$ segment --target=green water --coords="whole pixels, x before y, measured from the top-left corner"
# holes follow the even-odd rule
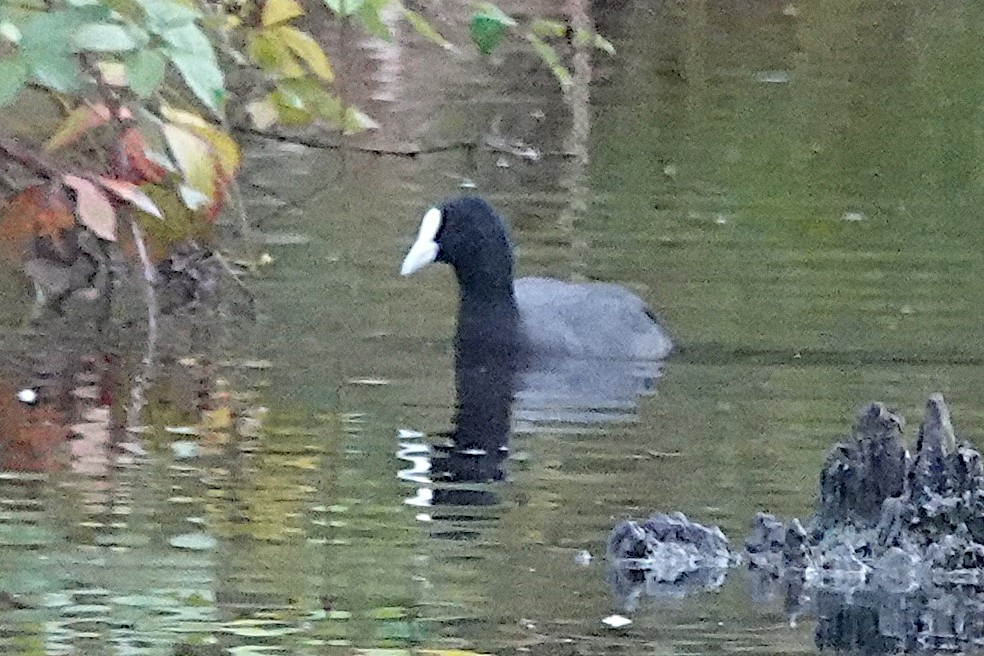
[[[577,107],[525,48],[509,47],[485,63],[465,49],[452,57],[411,43],[377,68],[363,103],[385,128],[343,149],[316,150],[252,141],[243,183],[258,233],[301,236],[296,245],[255,244],[275,261],[250,280],[260,314],[227,349],[228,362],[213,373],[266,412],[258,435],[207,442],[190,458],[172,443],[199,440],[162,431],[176,416],[164,412],[141,441],[148,454],[122,459],[115,451],[100,469],[0,478],[0,589],[20,602],[0,609],[0,644],[6,654],[169,654],[185,642],[296,654],[351,653],[354,648],[459,648],[481,652],[586,653],[813,653],[813,617],[791,626],[779,602],[753,603],[740,570],[719,589],[674,600],[644,600],[628,629],[607,630],[600,619],[623,610],[607,589],[600,557],[614,521],[672,509],[721,528],[739,545],[755,510],[802,518],[810,513],[820,465],[830,444],[849,431],[856,409],[876,398],[904,412],[912,434],[927,395],[940,390],[950,405],[958,433],[982,446],[984,414],[979,392],[984,351],[984,265],[979,210],[984,200],[982,10],[973,3],[624,3],[595,11],[594,22],[619,48],[616,58],[596,54],[588,105]],[[396,272],[422,211],[468,179],[508,217],[518,249],[519,273],[619,281],[643,295],[662,317],[679,347],[651,395],[639,398],[631,420],[573,433],[555,424],[513,434],[508,481],[481,489],[498,502],[490,506],[408,505],[427,485],[398,476],[410,463],[397,457],[399,429],[434,433],[448,427],[453,409],[452,336],[456,293],[450,271],[435,268],[404,280]],[[489,151],[483,137],[494,130],[542,150],[537,162]],[[408,142],[429,151],[414,157],[376,153]],[[211,539],[180,548],[173,539],[190,534]],[[583,548],[597,557],[588,568],[573,564]],[[588,132],[569,118],[587,109]],[[235,367],[244,360],[269,361],[265,368]],[[378,86],[390,100],[372,99]]]

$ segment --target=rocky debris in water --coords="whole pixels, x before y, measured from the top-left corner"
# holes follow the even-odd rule
[[[846,525],[864,528],[872,527],[878,522],[883,503],[886,499],[899,496],[903,492],[908,456],[900,441],[904,422],[902,417],[890,411],[881,403],[871,403],[860,411],[852,437],[832,448],[821,474],[819,496],[816,511],[811,525],[814,530],[820,532]]]
[[[912,458],[901,442],[902,419],[878,402],[861,409],[852,439],[834,446],[822,471],[816,512],[804,534],[795,519],[788,528],[772,516],[760,513],[753,522],[753,530],[746,543],[751,565],[768,569],[803,569],[815,582],[836,581],[864,584],[888,580],[874,572],[890,572],[895,579],[903,572],[911,572],[918,582],[984,585],[984,470],[979,453],[967,444],[957,445],[948,409],[941,394],[929,398]],[[897,582],[888,587],[909,587],[909,583]]]
[[[684,596],[688,590],[696,588],[715,588],[720,586],[729,567],[739,562],[739,556],[730,550],[729,541],[718,527],[707,527],[692,521],[680,512],[671,515],[657,514],[642,522],[627,520],[616,525],[609,535],[606,552],[609,580],[617,596],[631,609],[643,592],[651,596]]]
[[[817,646],[868,654],[920,651],[958,651],[984,646],[984,473],[979,452],[955,439],[950,414],[942,395],[930,396],[912,456],[901,443],[902,419],[878,402],[862,408],[852,437],[834,446],[821,473],[817,509],[806,531],[795,518],[786,526],[770,514],[758,513],[746,543],[750,569],[760,589],[767,587],[766,579],[782,589],[788,613],[795,616],[809,604],[818,619]]]

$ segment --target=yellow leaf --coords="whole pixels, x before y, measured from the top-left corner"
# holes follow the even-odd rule
[[[282,43],[305,62],[309,69],[319,77],[327,81],[332,81],[334,77],[328,59],[317,43],[308,34],[289,26],[274,27],[277,36]]]
[[[164,123],[162,128],[166,141],[186,183],[195,190],[214,200],[216,192],[215,177],[215,166],[211,150],[207,142],[189,130],[171,123]]]
[[[301,6],[294,0],[268,0],[264,4],[261,18],[263,26],[270,26],[285,22],[302,15],[305,13]]]
[[[278,28],[270,28],[254,33],[249,44],[249,55],[263,70],[291,78],[304,76],[306,72],[277,33]]]
[[[194,113],[166,106],[161,109],[161,115],[173,123],[189,130],[207,142],[226,177],[232,177],[238,167],[240,159],[238,145],[227,133],[217,128],[211,123]]]
[[[72,110],[52,136],[43,146],[44,151],[51,152],[73,143],[91,128],[107,123],[111,117],[109,108],[102,104],[94,105],[84,104]]]
[[[204,429],[212,431],[229,429],[232,425],[232,415],[229,407],[220,407],[213,410],[205,410],[202,414],[202,422]]]

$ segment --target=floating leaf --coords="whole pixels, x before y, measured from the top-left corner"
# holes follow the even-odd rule
[[[116,216],[112,205],[103,192],[89,180],[70,174],[65,174],[62,179],[67,185],[76,191],[76,212],[80,221],[99,237],[107,241],[116,241]]]
[[[267,0],[263,6],[261,17],[262,25],[266,27],[286,22],[305,13],[302,7],[294,0]]]
[[[276,29],[280,41],[295,54],[302,59],[311,71],[321,78],[327,81],[332,81],[334,76],[327,58],[319,45],[308,35],[292,27],[282,26]]]
[[[102,104],[91,105],[83,104],[71,111],[53,135],[41,146],[45,152],[52,152],[75,142],[90,129],[107,123],[111,119],[110,111],[106,105]]]
[[[160,211],[149,197],[145,194],[135,185],[129,182],[118,180],[104,176],[99,176],[97,179],[101,186],[102,186],[120,198],[132,204],[143,211],[157,218],[163,218]]]
[[[66,93],[78,90],[83,79],[81,71],[76,58],[64,55],[55,55],[32,64],[32,69],[33,76],[39,84],[61,93]]]

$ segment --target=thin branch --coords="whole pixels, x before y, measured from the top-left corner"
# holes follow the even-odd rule
[[[148,255],[143,234],[137,222],[131,219],[130,224],[134,240],[143,268],[143,277],[145,285],[145,294],[148,312],[147,351],[143,361],[143,369],[135,378],[133,388],[131,393],[132,403],[127,412],[127,430],[133,432],[138,430],[141,411],[146,404],[145,391],[152,378],[156,352],[156,344],[158,332],[158,323],[159,309],[156,297],[155,285],[156,279],[156,270]]]

